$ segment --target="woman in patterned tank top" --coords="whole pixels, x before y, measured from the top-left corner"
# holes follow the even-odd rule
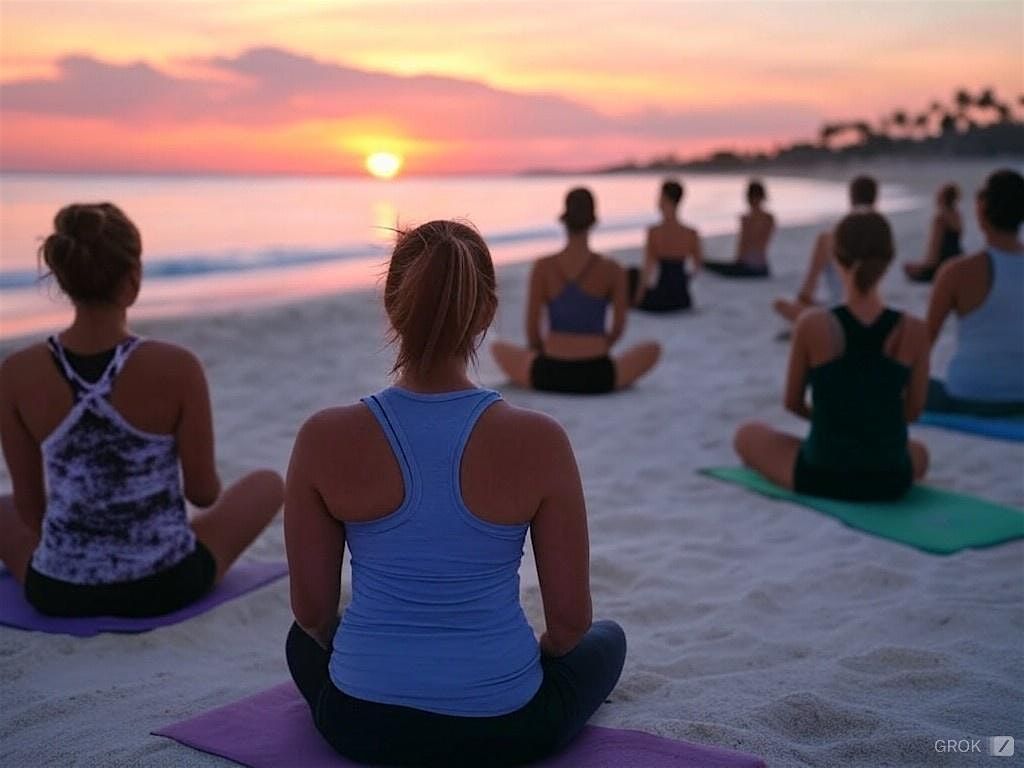
[[[254,471],[223,491],[215,464],[210,402],[202,364],[187,350],[165,342],[139,339],[128,330],[127,311],[138,295],[141,277],[141,239],[135,225],[115,206],[107,204],[69,205],[60,211],[39,255],[75,307],[74,322],[60,334],[11,354],[0,367],[0,423],[3,450],[14,492],[0,498],[0,559],[25,589],[27,600],[42,613],[65,616],[109,615],[130,616],[157,615],[177,610],[207,592],[268,523],[282,504],[283,484],[279,475],[269,470]],[[190,521],[185,502],[200,508]]]

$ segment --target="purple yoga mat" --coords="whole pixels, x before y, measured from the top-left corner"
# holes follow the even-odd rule
[[[49,617],[38,612],[25,600],[22,588],[7,570],[0,571],[0,625],[26,630],[83,637],[88,637],[104,632],[138,633],[177,623],[206,612],[217,606],[284,576],[287,572],[287,563],[278,561],[241,561],[233,565],[219,585],[203,598],[175,612],[154,617],[140,618],[106,617],[71,618]]]
[[[308,707],[290,681],[262,692],[153,732],[199,750],[228,759],[251,768],[279,768],[283,766],[301,766],[305,768],[354,768],[358,765],[336,754],[315,730]],[[757,757],[729,750],[672,740],[637,731],[588,726],[564,752],[536,764],[536,768],[764,768],[764,762]]]

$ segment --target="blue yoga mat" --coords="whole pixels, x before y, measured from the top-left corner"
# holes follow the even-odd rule
[[[1024,442],[1024,417],[985,417],[954,413],[924,412],[916,423],[923,425],[1014,442]]]

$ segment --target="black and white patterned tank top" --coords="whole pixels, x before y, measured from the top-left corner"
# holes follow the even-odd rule
[[[42,525],[41,541],[32,558],[33,569],[52,578],[79,584],[105,584],[142,579],[175,565],[195,550],[195,537],[189,525],[180,477],[177,445],[175,436],[149,433],[131,426],[109,401],[114,381],[140,339],[132,337],[118,345],[110,363],[95,384],[85,381],[72,367],[56,336],[48,340],[51,352],[74,393],[74,405],[61,423],[41,444],[45,470],[47,503]]]

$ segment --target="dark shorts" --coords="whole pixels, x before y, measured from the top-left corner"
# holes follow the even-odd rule
[[[751,278],[764,278],[770,276],[770,269],[766,266],[755,266],[747,264],[743,262],[735,261],[737,262],[704,262],[702,266],[709,271],[722,276],[728,277]]]
[[[615,365],[611,358],[607,356],[596,358],[573,360],[564,360],[553,358],[540,354],[535,359],[531,367],[530,377],[531,385],[536,389],[546,391],[581,394],[602,394],[615,390]]]
[[[934,413],[957,413],[985,417],[1020,416],[1024,415],[1024,402],[979,401],[962,399],[949,394],[943,382],[932,378],[929,383],[925,410]]]
[[[857,501],[880,501],[897,499],[906,494],[913,484],[913,470],[908,456],[906,465],[892,469],[880,470],[840,470],[809,464],[802,449],[797,456],[793,476],[794,489],[797,493],[835,499]]]
[[[202,543],[197,541],[195,550],[174,566],[153,575],[132,581],[93,585],[77,584],[54,579],[36,571],[29,565],[26,575],[24,588],[27,601],[40,612],[47,615],[66,617],[113,616],[137,618],[167,614],[180,609],[196,601],[212,588],[216,572],[216,563],[211,553]]]
[[[635,309],[653,313],[670,313],[690,309],[692,305],[692,300],[688,286],[688,280],[673,288],[659,284],[646,290],[640,303],[635,305]],[[635,267],[631,267],[627,271],[628,295],[632,298],[636,293],[641,271]]]

